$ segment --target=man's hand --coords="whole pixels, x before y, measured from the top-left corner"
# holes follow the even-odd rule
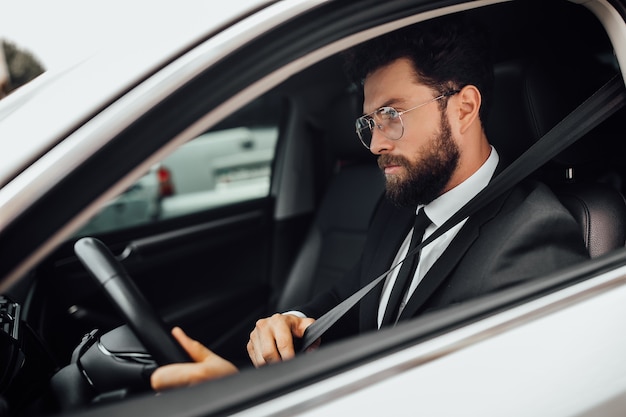
[[[297,316],[289,314],[274,314],[273,316],[256,321],[256,326],[250,334],[250,339],[247,345],[248,354],[255,367],[259,367],[271,363],[292,359],[295,355],[293,337],[302,338],[307,327],[316,320],[309,318],[301,318]]]
[[[214,353],[199,342],[188,337],[178,326],[172,330],[172,334],[195,362],[173,364],[167,365],[157,368],[151,376],[151,385],[153,389],[158,391],[171,388],[186,386],[212,379],[218,378],[238,372],[238,370],[233,364]]]

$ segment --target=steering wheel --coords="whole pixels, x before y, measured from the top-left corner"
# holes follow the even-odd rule
[[[189,356],[166,328],[164,323],[136,286],[122,265],[102,242],[95,238],[85,237],[77,241],[74,246],[74,251],[81,262],[90,273],[97,281],[125,319],[131,329],[147,350],[151,354],[158,365],[191,361]]]

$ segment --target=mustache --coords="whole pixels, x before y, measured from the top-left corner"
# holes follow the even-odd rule
[[[405,166],[410,165],[408,160],[404,156],[384,154],[379,156],[377,160],[378,165],[380,169],[384,169],[386,166],[393,165]]]

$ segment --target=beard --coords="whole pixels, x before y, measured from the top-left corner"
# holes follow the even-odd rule
[[[428,204],[441,195],[457,167],[460,154],[459,148],[452,138],[451,128],[447,119],[442,115],[439,133],[427,144],[422,149],[417,160],[413,162],[402,156],[394,156],[386,154],[380,155],[377,161],[382,170],[385,165],[398,165],[404,167],[407,175],[392,175],[386,176],[386,195],[395,205],[402,207],[408,207]]]

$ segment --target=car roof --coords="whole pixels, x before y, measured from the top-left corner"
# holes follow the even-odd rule
[[[263,7],[276,2],[269,0],[238,0],[229,2],[221,2],[218,8],[214,2],[189,2],[175,5],[180,13],[172,13],[169,22],[162,19],[153,19],[153,14],[149,10],[141,24],[141,29],[128,38],[112,40],[106,48],[94,51],[90,56],[61,68],[48,71],[0,101],[0,183],[5,184],[31,162],[48,150],[71,132],[71,127],[76,127],[154,73],[221,29],[229,26]],[[184,24],[174,23],[184,17]]]

